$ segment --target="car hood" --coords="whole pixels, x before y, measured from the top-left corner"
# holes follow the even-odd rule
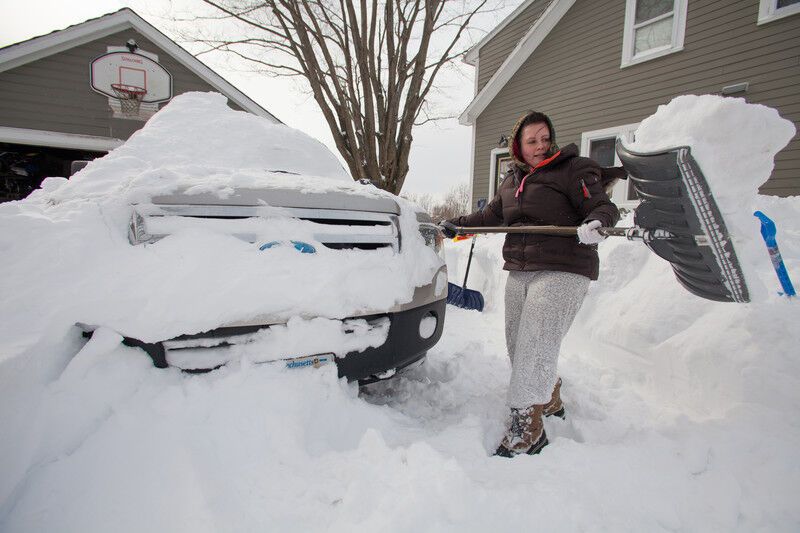
[[[267,206],[314,209],[336,209],[356,211],[377,212],[400,215],[400,207],[391,197],[366,194],[356,190],[307,191],[289,188],[246,188],[233,188],[233,192],[225,195],[205,192],[191,193],[184,189],[172,193],[155,196],[150,201],[156,205],[208,205],[231,206]],[[362,187],[373,187],[371,184]]]

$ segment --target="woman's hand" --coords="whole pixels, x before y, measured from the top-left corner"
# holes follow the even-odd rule
[[[455,225],[446,220],[439,222],[439,227],[445,237],[450,239],[454,238],[457,234],[457,229]]]
[[[577,228],[577,235],[580,243],[588,245],[595,244],[603,241],[606,237],[599,233],[598,229],[603,225],[599,220],[592,220],[583,224]]]

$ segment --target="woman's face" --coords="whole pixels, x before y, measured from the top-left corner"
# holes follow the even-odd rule
[[[526,126],[522,129],[520,137],[520,148],[523,159],[529,165],[533,167],[545,160],[551,145],[550,134],[549,129],[546,123],[534,123]]]

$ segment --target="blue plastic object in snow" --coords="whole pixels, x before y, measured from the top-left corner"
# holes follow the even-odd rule
[[[315,247],[310,244],[304,242],[298,241],[290,241],[290,242],[296,250],[302,253],[315,253],[316,251]],[[285,243],[279,241],[271,241],[260,246],[258,250],[263,251]]]
[[[767,247],[770,258],[784,292],[787,297],[794,297],[796,293],[780,253],[776,238],[776,227],[773,221],[761,211],[757,211],[753,214],[761,221],[761,233]]]

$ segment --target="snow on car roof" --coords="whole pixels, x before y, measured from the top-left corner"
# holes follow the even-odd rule
[[[223,196],[235,188],[247,187],[254,188],[280,187],[288,184],[298,189],[319,191],[342,189],[361,194],[369,194],[365,187],[355,183],[336,157],[326,146],[301,131],[228,107],[226,97],[217,93],[190,92],[177,96],[151,119],[125,143],[105,156],[92,162],[68,181],[50,178],[43,186],[53,201],[108,196],[131,202],[143,201],[152,195],[166,194],[179,190],[214,191]]]

